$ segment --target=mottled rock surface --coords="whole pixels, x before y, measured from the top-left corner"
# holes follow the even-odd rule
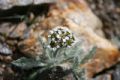
[[[83,43],[84,45],[83,47],[86,51],[87,53],[88,48],[89,48],[94,45],[98,47],[96,53],[96,54],[92,60],[88,64],[84,65],[87,69],[87,74],[89,77],[93,77],[94,75],[103,71],[109,68],[118,62],[119,60],[120,55],[118,50],[117,47],[110,42],[104,38],[104,35],[102,31],[102,24],[100,20],[96,17],[87,5],[85,1],[81,0],[58,0],[56,4],[53,4],[49,6],[50,9],[45,16],[41,16],[33,17],[35,16],[33,13],[32,18],[33,19],[29,18],[27,19],[33,21],[29,26],[25,21],[15,24],[17,23],[1,23],[0,26],[0,41],[7,43],[11,48],[13,51],[17,50],[16,53],[17,54],[24,54],[24,56],[35,57],[38,55],[40,55],[42,53],[42,49],[38,41],[39,35],[43,36],[46,41],[47,39],[48,31],[57,26],[65,26],[67,27],[74,32],[75,36],[79,39],[83,39],[85,43]],[[5,4],[0,5],[1,10],[2,9],[8,9],[14,6],[20,5],[21,6],[31,4],[31,2],[26,0],[18,0],[18,2],[17,3],[16,0],[11,0],[11,1],[15,1],[11,4],[9,0],[1,0],[0,4],[3,3]],[[94,80],[111,80],[111,73],[107,73],[109,74],[104,74],[97,77],[96,76]],[[9,56],[7,60],[6,58],[8,57],[4,56],[0,56],[0,58],[3,62],[12,61],[11,57],[17,59],[18,57]],[[40,3],[40,4],[45,2],[46,1],[38,0],[38,2],[34,4]],[[21,1],[25,1],[27,3],[22,3]],[[1,77],[0,77],[1,79],[3,78]],[[37,0],[33,0],[35,1]]]

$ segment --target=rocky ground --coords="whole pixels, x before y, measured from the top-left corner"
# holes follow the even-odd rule
[[[119,28],[120,24],[120,18],[119,20],[120,16],[120,2],[117,0],[100,0],[102,1],[96,0],[87,0],[89,5],[94,13],[102,20],[103,24],[103,30],[106,38],[110,40],[119,47],[120,45],[119,41],[120,39],[120,35],[119,37],[120,33],[120,26]]]
[[[31,3],[22,4],[22,1],[20,4],[20,0],[17,2],[10,2],[15,4],[10,4],[9,0],[0,0],[0,4],[5,4],[0,6],[0,80],[25,80],[24,77],[28,75],[30,71],[25,71],[18,68],[12,65],[11,66],[11,61],[13,61],[23,56],[30,57],[34,58],[36,55],[40,55],[40,52],[42,52],[42,50],[38,44],[37,38],[38,33],[46,38],[49,30],[56,26],[61,25],[67,26],[69,28],[79,37],[82,37],[85,41],[86,39],[85,47],[83,48],[87,49],[92,45],[96,45],[99,47],[96,53],[97,53],[95,59],[94,57],[93,63],[90,63],[87,68],[88,70],[88,75],[94,80],[119,80],[120,78],[119,58],[120,40],[120,1],[118,0],[86,0],[86,2],[82,0],[61,0],[60,2],[56,3],[55,2],[57,1],[53,0],[50,2],[39,0],[42,1],[36,0],[37,3],[34,2],[32,5],[28,5]],[[8,3],[6,2],[4,1],[8,1]],[[45,75],[41,76],[44,77]],[[92,9],[93,13],[91,11]],[[15,5],[20,5],[18,6]]]

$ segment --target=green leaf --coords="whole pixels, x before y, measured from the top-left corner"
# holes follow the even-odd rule
[[[39,60],[37,60],[30,58],[23,57],[19,59],[12,62],[12,64],[23,69],[31,69],[35,67],[41,67],[45,66],[45,64]]]

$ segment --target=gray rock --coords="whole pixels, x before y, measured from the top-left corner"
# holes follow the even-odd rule
[[[7,55],[8,55],[12,54],[12,50],[9,48],[7,44],[0,44],[0,54]]]
[[[48,3],[52,3],[58,0],[28,0],[30,1],[26,0],[0,0],[0,9],[1,9],[5,10],[13,7],[14,6],[24,6],[32,4],[36,5],[39,4]]]

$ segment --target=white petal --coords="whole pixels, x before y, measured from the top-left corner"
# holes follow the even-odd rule
[[[57,44],[56,48],[60,48],[59,44],[58,46]]]
[[[58,38],[60,38],[60,35],[55,36]]]
[[[62,34],[63,33],[59,30],[58,29],[58,34]]]
[[[68,40],[69,40],[69,37],[66,36],[65,39]]]
[[[46,47],[51,48],[51,46],[49,45]]]
[[[63,39],[63,42],[66,42],[66,39]]]
[[[56,40],[54,39],[56,38],[52,38],[52,41]]]

